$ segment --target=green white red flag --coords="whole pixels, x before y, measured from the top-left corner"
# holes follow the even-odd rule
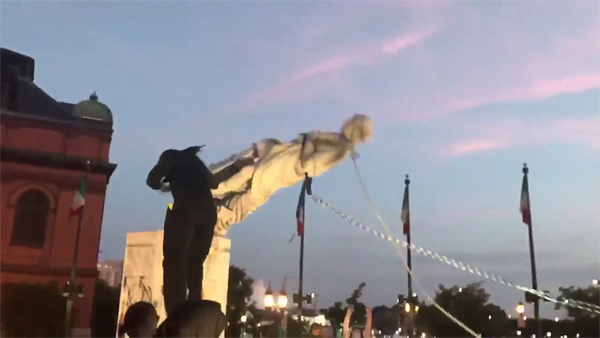
[[[526,172],[523,177],[521,193],[520,206],[520,211],[522,215],[522,221],[529,226],[531,226],[531,217],[530,200],[528,184],[528,176]]]
[[[401,219],[403,223],[403,234],[407,236],[410,232],[410,221],[409,200],[409,192],[408,183],[405,187],[403,201],[401,217]]]
[[[70,210],[68,218],[69,219],[74,216],[78,216],[81,215],[85,202],[85,196],[87,181],[87,172],[82,179],[78,190],[75,194]]]

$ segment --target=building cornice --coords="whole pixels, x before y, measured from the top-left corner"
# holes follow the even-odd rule
[[[77,156],[31,150],[19,149],[14,147],[0,146],[0,161],[7,162],[31,165],[43,168],[51,168],[64,169],[84,172],[86,169],[86,161],[90,160],[90,173],[103,174],[106,178],[106,184],[108,184],[110,178],[118,165],[107,161],[96,159],[87,159],[83,157]]]
[[[45,129],[54,129],[63,130],[71,134],[78,132],[85,134],[98,134],[106,137],[110,140],[112,136],[113,132],[112,126],[103,122],[99,121],[84,119],[73,119],[63,120],[46,117],[14,112],[3,109],[0,112],[2,119],[2,123],[10,128],[12,127],[17,128],[19,127],[28,126]]]
[[[28,275],[42,275],[58,277],[65,277],[65,279],[68,279],[71,271],[71,267],[48,267],[33,265],[29,266],[18,264],[0,263],[0,272],[3,273],[30,274]],[[94,267],[95,268],[77,268],[77,276],[87,278],[97,278],[98,274],[98,270]]]

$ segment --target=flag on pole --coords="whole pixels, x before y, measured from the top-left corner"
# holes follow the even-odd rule
[[[87,181],[87,170],[82,179],[78,190],[75,194],[70,210],[68,218],[69,220],[73,216],[77,215],[77,216],[81,215],[82,210],[85,203],[85,196]]]
[[[522,215],[522,221],[529,226],[531,226],[531,217],[530,200],[528,184],[528,169],[525,165],[524,169],[524,174],[522,184],[520,203],[520,211]]]
[[[401,219],[403,223],[403,234],[407,236],[410,232],[410,221],[409,200],[409,192],[408,183],[406,183],[404,193],[402,208]],[[407,177],[405,182],[408,182],[408,175]]]
[[[297,227],[297,235],[299,236],[303,236],[304,232],[305,214],[305,188],[303,185],[303,187],[300,194],[298,203],[296,211]]]

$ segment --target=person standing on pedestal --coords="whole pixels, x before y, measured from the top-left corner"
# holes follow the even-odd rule
[[[216,174],[212,174],[198,155],[203,146],[193,146],[183,150],[167,150],[162,153],[157,163],[152,169],[148,175],[146,183],[150,188],[164,192],[171,192],[174,202],[171,209],[167,209],[164,226],[163,253],[163,289],[166,314],[170,315],[175,307],[186,300],[201,300],[202,296],[203,263],[209,253],[217,220],[217,211],[211,191],[219,186],[220,182],[229,178],[254,159],[247,159],[234,164]]]

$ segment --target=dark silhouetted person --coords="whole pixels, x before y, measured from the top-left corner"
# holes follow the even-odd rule
[[[194,146],[183,150],[167,150],[162,153],[157,163],[149,173],[147,179],[147,185],[154,190],[159,190],[163,192],[171,192],[174,201],[172,210],[167,209],[164,226],[163,255],[163,289],[166,312],[169,316],[176,305],[186,300],[186,293],[189,288],[188,300],[201,300],[202,296],[203,263],[209,253],[217,219],[217,210],[212,196],[211,189],[216,189],[220,183],[238,171],[252,159],[233,164],[218,173],[213,175],[198,156],[202,146]]]
[[[128,308],[125,314],[123,323],[119,328],[118,336],[122,337],[126,334],[132,338],[149,338],[154,336],[158,323],[159,317],[153,305],[147,302],[140,301],[135,303]]]
[[[179,304],[174,308],[172,312],[157,330],[155,337],[170,337],[168,338],[187,337],[218,338],[227,326],[227,319],[225,315],[221,310],[220,304],[216,302],[207,300],[195,301],[189,300]]]

